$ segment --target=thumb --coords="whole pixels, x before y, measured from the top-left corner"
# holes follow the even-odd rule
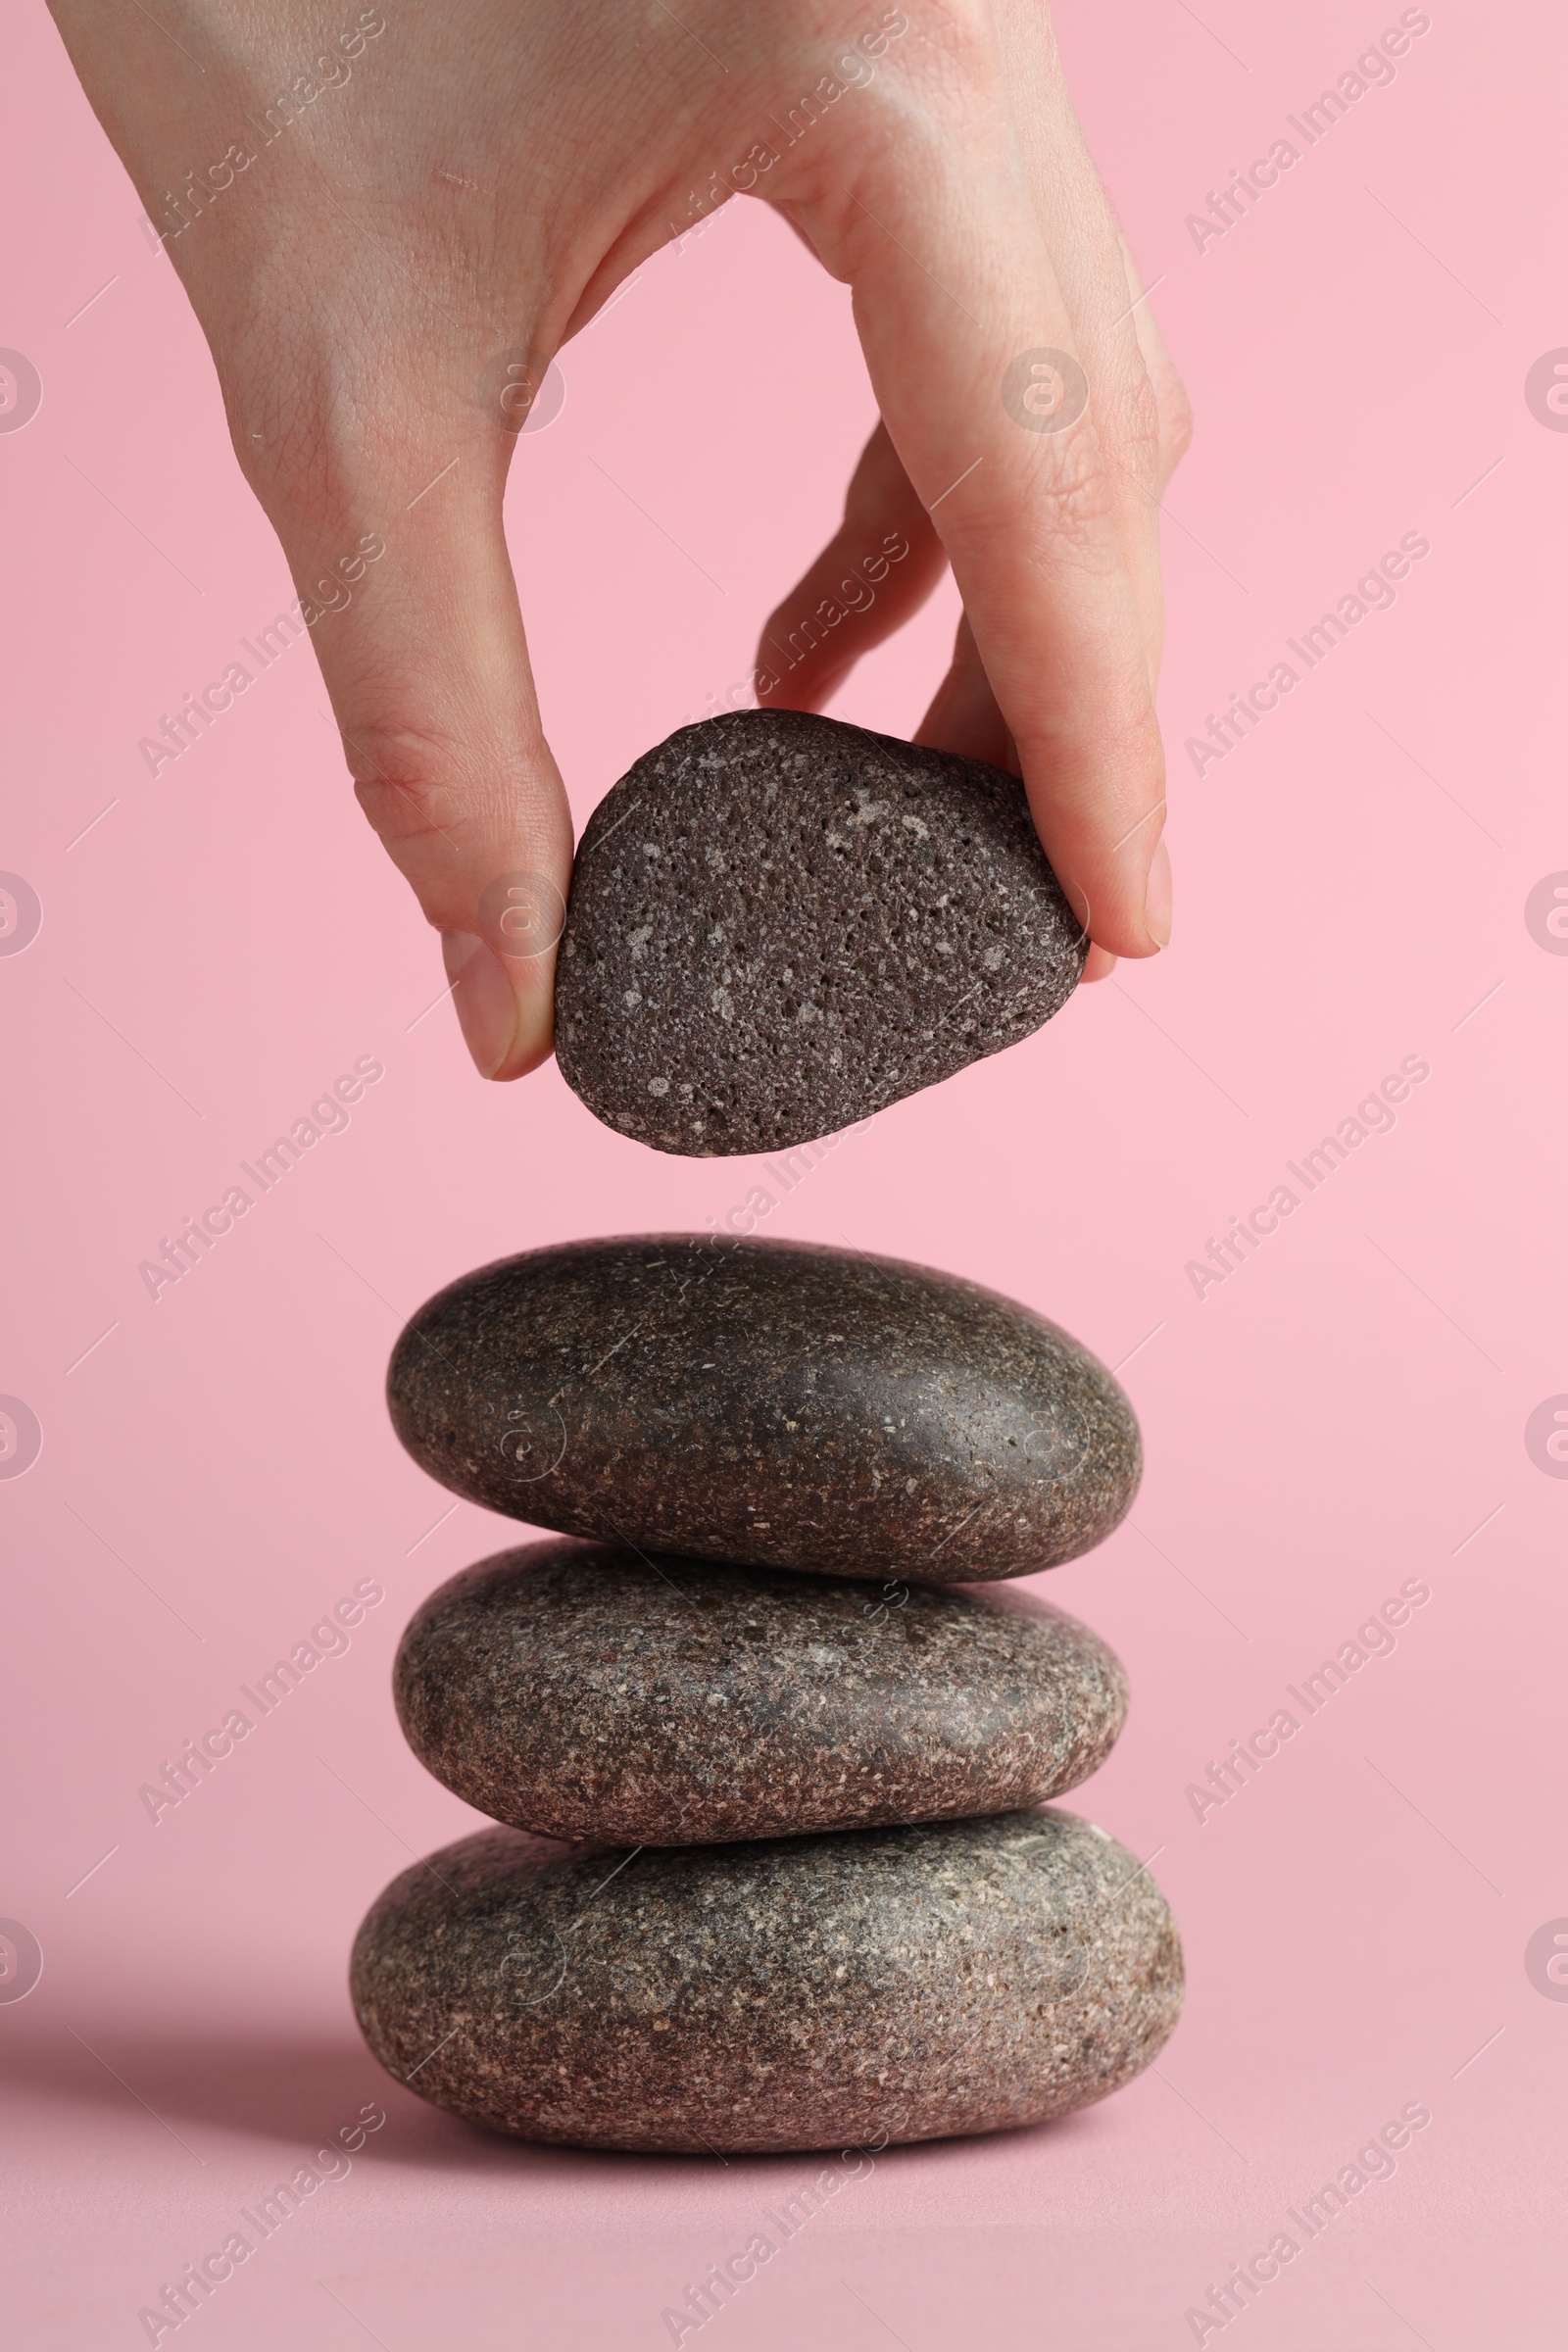
[[[537,1065],[551,1053],[554,969],[571,868],[571,823],[561,777],[543,736],[501,514],[510,436],[463,416],[408,440],[388,435],[386,462],[373,467],[349,457],[325,493],[319,475],[306,486],[268,484],[263,498],[284,544],[362,808],[437,931],[461,1031],[481,1076],[512,1080]]]

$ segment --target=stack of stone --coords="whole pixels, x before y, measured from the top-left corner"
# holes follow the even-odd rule
[[[1108,1373],[1067,1335],[1030,1310],[965,1282],[903,1263],[823,1248],[686,1236],[573,1243],[486,1266],[429,1300],[401,1335],[388,1379],[393,1422],[414,1457],[460,1495],[559,1533],[467,1569],[417,1611],[399,1649],[394,1691],[406,1737],[431,1773],[497,1823],[404,1873],[369,1911],[355,1947],[351,1984],[362,2031],[387,2070],[441,2107],[489,2127],[551,2142],[639,2150],[777,2151],[907,2141],[1042,2122],[1107,2094],[1147,2065],[1175,2026],[1182,1983],[1176,1929],[1148,1870],[1098,1827],[1043,1803],[1100,1766],[1124,1720],[1123,1669],[1092,1631],[1003,1581],[1069,1560],[1104,1538],[1131,1504],[1141,1454],[1132,1410]]]

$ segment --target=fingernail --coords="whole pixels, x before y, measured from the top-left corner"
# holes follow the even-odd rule
[[[441,933],[443,959],[465,1042],[480,1074],[489,1080],[503,1066],[511,1051],[516,1027],[516,1001],[511,977],[501,960],[478,935],[460,932]]]
[[[1162,837],[1155,848],[1146,886],[1145,916],[1146,928],[1160,950],[1168,946],[1171,933],[1173,889],[1170,858]]]

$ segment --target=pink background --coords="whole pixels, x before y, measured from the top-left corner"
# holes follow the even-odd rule
[[[1149,2352],[1194,2340],[1183,2314],[1410,2100],[1432,2124],[1233,2325],[1256,2352],[1528,2352],[1563,2341],[1563,2080],[1568,2012],[1526,1976],[1528,1938],[1568,1910],[1561,1768],[1564,1487],[1526,1453],[1526,1417],[1564,1390],[1561,1042],[1568,965],[1526,929],[1527,894],[1568,862],[1559,726],[1567,443],[1526,407],[1526,370],[1568,338],[1560,234],[1564,24],[1548,11],[1435,4],[1433,30],[1243,222],[1199,254],[1183,219],[1367,47],[1396,8],[1068,3],[1060,29],[1081,111],[1200,418],[1167,506],[1174,947],[1083,995],[1040,1037],[880,1117],[783,1204],[765,1230],[903,1254],[986,1281],[1055,1315],[1122,1372],[1147,1433],[1149,1473],[1128,1526],[1048,1587],[1112,1640],[1134,1682],[1129,1730],[1079,1804],[1152,1863],[1183,1927],[1192,1982],[1185,2020],[1154,2073],[1063,2128],[887,2154],[712,2324],[727,2346]],[[660,1158],[596,1125],[555,1075],[487,1090],[459,1050],[434,943],[354,807],[303,645],[154,783],[135,744],[291,598],[282,558],[232,465],[206,347],[39,10],[11,23],[0,155],[14,251],[0,332],[43,376],[41,413],[0,446],[12,686],[0,858],[41,896],[41,934],[1,967],[11,1177],[0,1384],[40,1417],[42,1456],[0,1495],[9,1571],[0,1732],[11,1797],[0,1908],[40,1939],[43,1980],[1,2017],[16,2342],[75,2352],[142,2341],[136,2310],[368,2099],[387,2125],[202,2311],[208,2349],[667,2343],[659,2313],[816,2164],[611,2160],[485,2139],[388,2082],[357,2041],[343,1981],[354,1926],[388,1877],[475,1821],[405,1749],[387,1689],[399,1630],[423,1593],[512,1531],[427,1483],[393,1442],[380,1388],[398,1319],[464,1267],[563,1236],[707,1225],[756,1180],[748,1163]],[[564,357],[564,412],[517,450],[510,524],[547,719],[581,820],[629,760],[749,671],[756,625],[829,530],[871,412],[845,298],[762,210],[740,202],[681,254],[664,254]],[[388,1599],[190,1800],[152,1826],[136,1789],[364,1576]],[[363,1054],[385,1079],[192,1274],[152,1303],[137,1264]],[[1197,779],[1182,744],[1408,531],[1432,554],[1241,749]],[[1409,1054],[1432,1076],[1252,1259],[1200,1301],[1183,1267]],[[1185,1789],[1411,1576],[1432,1599],[1239,1796],[1199,1823]],[[955,614],[950,589],[844,692],[843,715],[907,732],[939,672]]]

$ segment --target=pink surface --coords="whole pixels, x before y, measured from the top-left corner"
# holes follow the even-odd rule
[[[1560,746],[1565,436],[1527,372],[1568,341],[1559,234],[1563,23],[1456,5],[1241,222],[1200,250],[1184,220],[1397,17],[1396,9],[1073,5],[1061,34],[1091,137],[1200,417],[1166,511],[1175,946],[1082,996],[1037,1039],[881,1117],[776,1207],[764,1230],[910,1255],[1026,1298],[1124,1368],[1150,1455],[1131,1524],[1048,1588],[1110,1638],[1133,1676],[1130,1728],[1079,1804],[1152,1862],[1183,1926],[1192,1982],[1186,2019],[1154,2073],[1064,2128],[884,2155],[704,2330],[728,2346],[1148,2352],[1196,2340],[1185,2314],[1411,2102],[1431,2123],[1222,2332],[1259,2352],[1532,2352],[1564,2340],[1562,2082],[1568,2008],[1531,1938],[1568,1913],[1562,1824],[1563,1470],[1525,1424],[1568,1389],[1563,1301],[1562,947],[1540,912],[1568,859]],[[233,466],[205,346],[39,12],[11,24],[1,157],[14,250],[0,335],[40,372],[42,409],[0,444],[12,690],[1,863],[38,893],[39,936],[0,963],[11,1172],[0,1386],[38,1416],[42,1455],[0,1493],[9,1572],[0,1730],[11,1800],[0,1910],[38,1938],[42,1981],[0,2015],[13,2242],[9,2340],[68,2352],[145,2342],[136,2312],[368,2101],[386,2123],[189,2323],[212,2351],[667,2344],[660,2314],[817,2165],[618,2160],[496,2143],[442,2118],[379,2075],[352,2027],[343,1965],[361,1912],[406,1860],[474,1825],[405,1749],[387,1690],[399,1628],[427,1590],[512,1531],[429,1485],[394,1444],[379,1390],[399,1317],[463,1267],[573,1234],[707,1226],[757,1181],[750,1164],[661,1159],[596,1126],[555,1074],[486,1090],[459,1049],[435,946],[351,801],[309,648],[294,647],[194,750],[151,780],[136,742],[291,599],[282,559]],[[741,203],[679,255],[663,255],[564,357],[564,411],[517,451],[510,523],[547,718],[581,819],[632,758],[749,672],[755,626],[828,530],[871,413],[845,302],[772,217]],[[386,1600],[179,1809],[149,1821],[137,1789],[365,1577]],[[177,1286],[150,1299],[137,1266],[363,1055],[384,1067],[351,1114]],[[1409,533],[1431,551],[1240,747],[1197,775],[1182,746]],[[950,591],[844,693],[843,714],[906,732],[918,718],[954,621]],[[1410,1056],[1430,1073],[1311,1195],[1287,1172]],[[1411,1579],[1430,1596],[1312,1717],[1288,1695]],[[1300,1202],[1227,1279],[1198,1294],[1187,1263],[1281,1184]],[[1189,1787],[1283,1706],[1301,1727],[1229,1800],[1198,1816]]]

